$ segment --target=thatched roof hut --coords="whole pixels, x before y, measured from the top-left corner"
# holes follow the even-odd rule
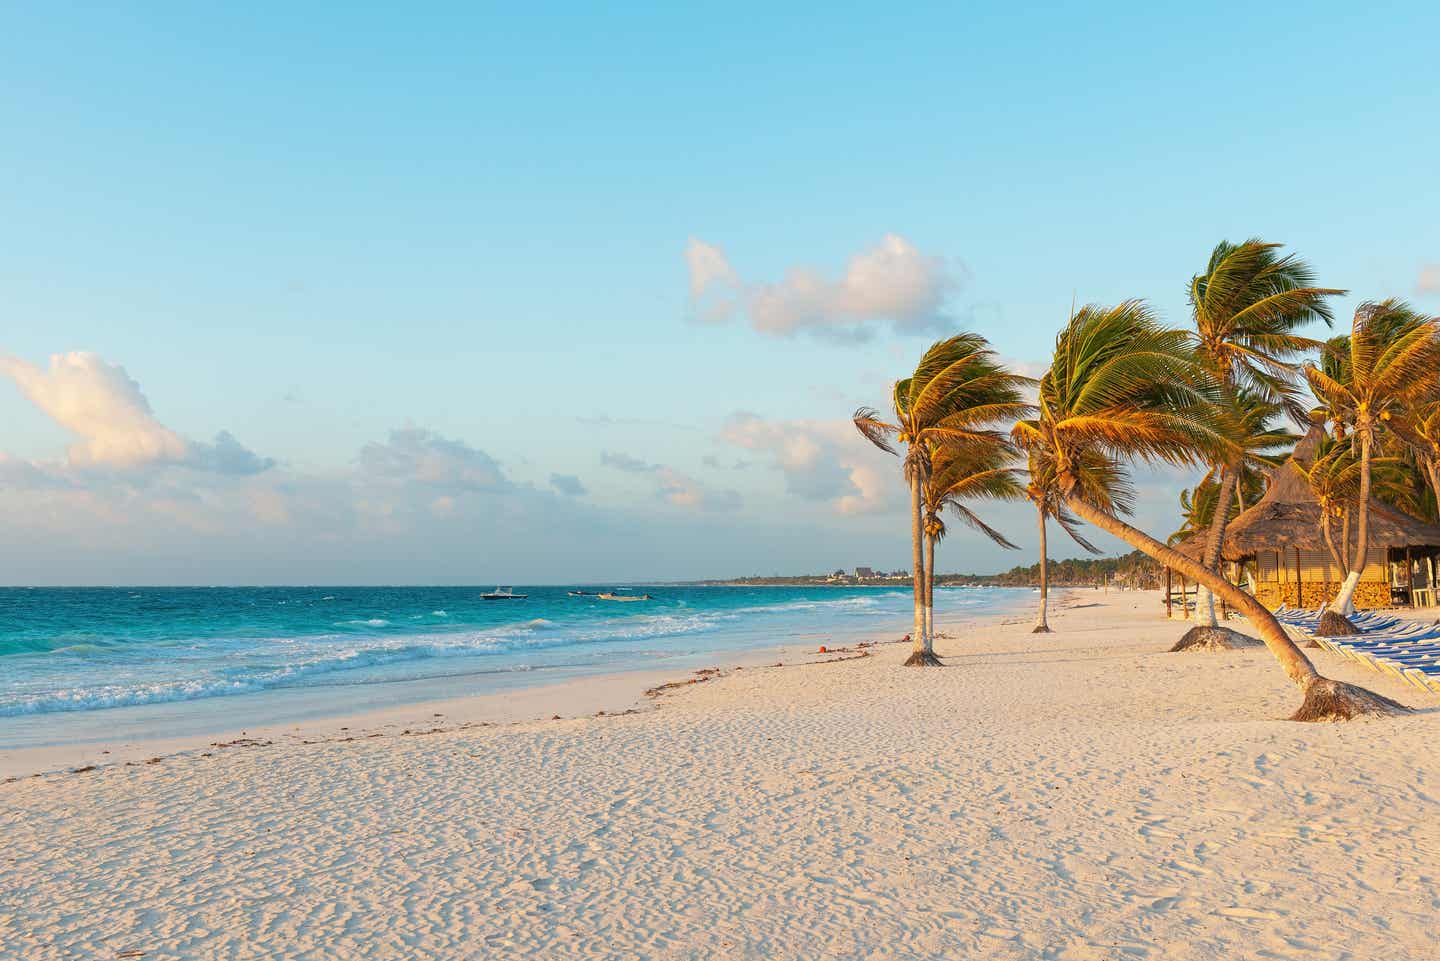
[[[1333,595],[1343,577],[1331,559],[1321,528],[1322,508],[1307,481],[1300,465],[1312,459],[1321,431],[1314,426],[1289,459],[1274,469],[1264,496],[1227,525],[1222,555],[1226,561],[1254,564],[1256,594],[1262,601],[1312,607]],[[1440,551],[1440,528],[1372,498],[1369,505],[1368,554],[1356,600],[1357,606],[1387,606],[1391,601],[1392,587],[1425,603],[1431,602],[1435,583],[1435,557]],[[1203,555],[1205,537],[1196,535],[1175,547],[1196,560]],[[1331,529],[1337,548],[1343,549],[1339,523]]]
[[[1287,460],[1272,473],[1269,486],[1262,498],[1227,525],[1222,554],[1225,560],[1239,561],[1253,557],[1263,551],[1292,550],[1327,552],[1321,525],[1322,509],[1299,466]],[[1369,547],[1375,549],[1440,544],[1440,526],[1423,521],[1372,498],[1369,511]],[[1191,537],[1176,547],[1187,555],[1198,559],[1203,553],[1205,537]],[[1337,523],[1331,530],[1338,544],[1340,531]]]

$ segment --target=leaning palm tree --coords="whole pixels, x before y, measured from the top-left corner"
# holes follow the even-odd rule
[[[933,642],[926,628],[922,493],[931,472],[931,451],[942,446],[993,449],[1005,442],[994,427],[1032,409],[1023,399],[1022,390],[1033,381],[1004,369],[986,339],[975,333],[964,333],[936,343],[924,354],[912,375],[896,383],[893,392],[894,421],[886,421],[872,408],[860,408],[853,417],[859,432],[882,450],[897,454],[891,438],[906,447],[902,470],[911,490],[911,520],[914,603],[913,651],[906,665],[937,666],[941,663],[933,651]]]
[[[1305,696],[1294,720],[1330,720],[1405,712],[1404,706],[1360,688],[1322,677],[1270,612],[1255,598],[1196,561],[1172,549],[1100,506],[1086,494],[1095,484],[1086,474],[1086,462],[1102,461],[1112,473],[1131,461],[1182,466],[1224,459],[1227,442],[1218,432],[1213,418],[1217,387],[1198,358],[1188,334],[1163,328],[1141,301],[1128,301],[1113,307],[1087,306],[1075,313],[1057,340],[1052,366],[1040,381],[1038,417],[1017,424],[1012,434],[1020,447],[1052,458],[1064,504],[1080,517],[1209,588],[1250,618],[1265,644]]]
[[[1052,633],[1048,620],[1048,521],[1053,518],[1074,542],[1090,554],[1097,555],[1103,551],[1079,533],[1079,521],[1065,508],[1056,485],[1053,462],[1041,454],[1031,451],[1027,459],[1027,471],[1029,479],[1026,489],[1026,496],[1037,508],[1039,535],[1039,593],[1037,619],[1031,633]],[[1118,481],[1106,493],[1113,507],[1129,496],[1124,484]]]
[[[1309,364],[1304,370],[1311,389],[1335,421],[1346,426],[1359,456],[1359,489],[1356,496],[1356,544],[1346,579],[1320,621],[1319,632],[1326,634],[1356,633],[1347,616],[1353,612],[1353,597],[1367,558],[1369,506],[1372,490],[1372,457],[1391,420],[1405,417],[1412,406],[1433,390],[1436,367],[1440,360],[1440,320],[1417,312],[1397,299],[1379,302],[1367,302],[1356,309],[1350,334],[1327,343],[1328,369]]]
[[[1298,420],[1303,416],[1299,394],[1298,362],[1322,344],[1296,332],[1311,322],[1331,323],[1333,318],[1327,299],[1346,291],[1316,286],[1313,270],[1295,255],[1280,255],[1282,245],[1251,239],[1239,244],[1222,242],[1213,249],[1205,271],[1192,277],[1187,292],[1196,334],[1198,356],[1222,386],[1221,403],[1238,420],[1247,401],[1287,407]],[[1241,469],[1231,462],[1211,464],[1220,484],[1219,509],[1213,516],[1203,554],[1203,563],[1212,570],[1219,570],[1224,531]],[[1203,630],[1217,627],[1212,594],[1202,586],[1197,593],[1195,642],[1203,642],[1216,632]]]
[[[949,533],[942,514],[947,508],[963,523],[1002,547],[1013,550],[1017,547],[997,530],[986,523],[969,504],[975,500],[1002,501],[1019,499],[1025,495],[1015,462],[1017,453],[1009,443],[990,445],[941,445],[930,453],[931,472],[923,491],[923,531],[925,539],[925,631],[934,640],[934,613],[935,547]]]

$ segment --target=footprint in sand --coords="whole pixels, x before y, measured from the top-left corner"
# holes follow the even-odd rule
[[[982,935],[1004,940],[1012,940],[1019,937],[1021,933],[1018,929],[998,926],[994,926],[986,929],[981,932]]]
[[[1278,920],[1283,916],[1279,913],[1242,907],[1221,908],[1215,913],[1230,918],[1244,920]]]

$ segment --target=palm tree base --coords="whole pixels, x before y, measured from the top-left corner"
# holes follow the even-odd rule
[[[1030,632],[1033,634],[1046,634],[1053,633],[1052,629],[1046,624],[1039,624]]]
[[[914,652],[904,663],[903,666],[941,667],[945,665],[933,651],[919,650]]]
[[[1362,633],[1347,617],[1327,609],[1321,616],[1315,633],[1322,636],[1347,636],[1358,635]],[[1318,643],[1310,646],[1319,647]]]
[[[1362,717],[1387,717],[1412,713],[1411,709],[1400,703],[1355,685],[1321,677],[1314,681],[1306,691],[1303,704],[1289,719],[1300,722],[1328,722],[1349,720]]]
[[[1196,626],[1188,630],[1169,652],[1194,652],[1225,651],[1260,646],[1262,642],[1257,639],[1223,626]]]

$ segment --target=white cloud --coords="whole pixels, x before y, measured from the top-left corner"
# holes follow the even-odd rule
[[[71,468],[106,468],[124,470],[168,464],[225,474],[254,474],[272,467],[275,461],[259,457],[241,445],[228,431],[220,431],[212,445],[187,440],[158,421],[140,387],[121,366],[110,364],[92,352],[77,351],[51,355],[48,371],[13,356],[0,356],[0,371],[11,378],[26,397],[55,422],[79,438],[66,452]]]
[[[717,470],[733,470],[738,471],[747,469],[750,465],[750,461],[738,458],[728,463],[722,462],[721,459],[713,455],[707,455],[702,458],[702,464],[707,467]]]
[[[740,494],[733,490],[712,488],[690,475],[663,466],[656,473],[658,492],[666,502],[679,507],[708,512],[720,512],[738,510],[742,502]]]
[[[774,336],[792,336],[804,330],[823,336],[857,339],[868,337],[875,325],[889,322],[898,333],[918,333],[945,328],[949,323],[943,310],[946,299],[959,280],[942,258],[925,255],[903,237],[889,233],[874,247],[851,256],[841,277],[833,279],[810,267],[792,267],[778,283],[745,284],[719,247],[692,238],[686,248],[692,311],[698,321],[718,323],[743,314],[755,330]]]
[[[81,438],[68,449],[69,461],[74,467],[101,466],[126,468],[164,462],[183,463],[191,453],[185,440],[156,420],[138,384],[119,366],[106,363],[94,353],[79,351],[52,355],[48,372],[15,357],[0,357],[0,369],[14,381],[27,398],[62,427]]]
[[[661,464],[650,463],[620,452],[602,451],[601,463],[626,473],[651,475],[654,479],[657,495],[663,500],[675,506],[702,511],[728,511],[738,509],[743,501],[735,490],[711,488],[697,478]]]
[[[642,460],[621,452],[614,452],[607,450],[601,452],[601,464],[629,473],[648,473],[660,470],[660,466]]]
[[[887,457],[864,440],[849,421],[767,420],[753,413],[738,412],[728,419],[720,435],[726,442],[769,457],[772,465],[784,475],[786,491],[805,500],[826,502],[839,513],[851,514],[881,511],[894,506],[894,494],[899,484],[898,464],[886,464]]]
[[[739,305],[742,292],[740,279],[720,248],[692,237],[687,243],[685,257],[688,267],[691,304],[696,320],[707,323],[723,323],[730,319]]]
[[[392,486],[417,485],[449,494],[481,491],[496,492],[509,490],[514,486],[503,474],[499,462],[483,451],[422,428],[408,427],[391,431],[386,442],[370,442],[361,449],[359,458],[362,474],[368,479]]]
[[[263,458],[246,448],[228,431],[222,430],[217,434],[213,443],[190,442],[190,455],[185,466],[222,474],[245,475],[259,473],[274,467],[276,462],[271,458]]]
[[[567,496],[576,497],[587,495],[588,491],[577,475],[552,473],[549,478],[552,488]]]
[[[1423,294],[1440,294],[1440,263],[1422,265],[1417,283],[1417,290]]]

